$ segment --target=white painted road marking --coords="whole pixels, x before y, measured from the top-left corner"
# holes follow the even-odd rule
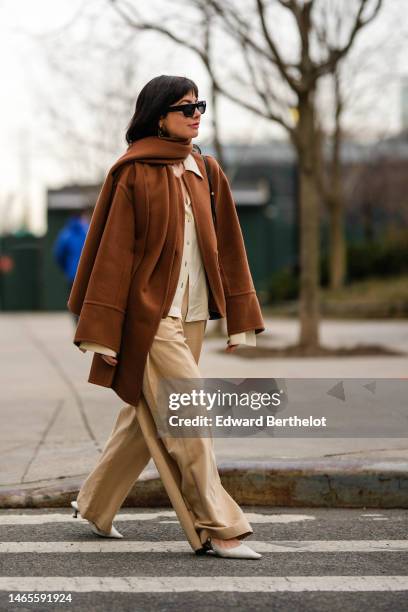
[[[72,522],[79,519],[79,514],[77,519],[73,519],[73,509],[71,514],[67,512],[63,513],[31,514],[0,514],[0,525],[38,525],[50,523]],[[162,511],[164,512],[144,513],[118,513],[115,518],[115,521],[144,521],[160,519],[162,517],[174,517],[176,516],[174,511]]]
[[[47,553],[127,553],[162,553],[169,552],[180,553],[193,552],[187,541],[126,541],[102,540],[81,542],[76,541],[14,542],[0,542],[0,554]],[[308,540],[304,541],[298,540],[277,540],[265,542],[252,540],[248,540],[248,544],[260,553],[286,553],[333,552],[337,553],[348,552],[364,553],[375,552],[408,552],[408,540],[333,540],[329,541],[321,540]]]
[[[72,513],[64,512],[66,513],[30,514],[0,514],[0,525],[37,525],[51,523],[71,522],[79,519],[73,519]],[[245,513],[246,518],[252,523],[290,523],[311,520],[315,520],[314,516],[298,514],[279,514]],[[174,511],[161,511],[150,513],[118,513],[115,517],[114,522],[129,521],[142,521],[155,520],[163,518],[177,518]]]
[[[137,577],[133,576],[123,577],[63,577],[59,576],[47,577],[0,577],[0,590],[5,591],[33,592],[37,591],[76,592],[128,592],[137,593],[182,592],[201,591],[206,593],[215,591],[230,592],[304,592],[320,591],[327,592],[332,591],[343,592],[404,591],[408,590],[408,576],[351,576],[286,576],[282,577],[268,576],[205,576]]]

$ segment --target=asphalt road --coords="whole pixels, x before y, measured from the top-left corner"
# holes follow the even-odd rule
[[[94,535],[84,519],[73,519],[69,510],[0,510],[0,610],[73,610],[78,611],[201,610],[267,611],[291,611],[403,611],[408,610],[408,510],[272,508],[243,507],[255,531],[247,543],[264,556],[259,560],[236,560],[194,555],[185,538],[173,511],[169,509],[121,509],[114,524],[125,536],[123,540],[104,539]],[[72,601],[35,603],[9,601],[18,594],[37,593],[49,598],[71,594]]]

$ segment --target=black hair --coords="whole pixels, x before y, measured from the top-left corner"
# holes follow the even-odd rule
[[[161,116],[166,115],[166,109],[182,98],[184,95],[193,90],[197,98],[198,96],[198,87],[192,80],[181,76],[160,75],[149,81],[142,89],[138,95],[134,114],[127,128],[126,135],[126,142],[130,144],[142,138],[158,135],[158,122]]]

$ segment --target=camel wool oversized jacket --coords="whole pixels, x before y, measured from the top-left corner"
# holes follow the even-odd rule
[[[188,172],[185,177],[196,225],[196,231],[209,288],[209,307],[210,319],[226,318],[228,335],[254,329],[256,334],[266,330],[248,263],[242,233],[228,180],[215,158],[208,156],[216,206],[216,229],[213,224],[210,196],[204,161],[199,153],[193,150],[191,141],[151,136],[134,142],[108,171],[95,207],[67,305],[79,318],[73,342],[78,348],[82,341],[107,346],[118,353],[118,365],[110,366],[97,352],[93,356],[88,382],[112,388],[125,403],[137,405],[140,399],[146,359],[161,319],[168,315],[177,286],[184,240],[184,198],[178,181],[169,165],[183,161],[191,152],[203,176]]]

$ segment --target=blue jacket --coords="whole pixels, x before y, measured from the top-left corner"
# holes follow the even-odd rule
[[[89,227],[89,223],[82,221],[79,216],[71,217],[59,233],[53,247],[53,255],[56,262],[63,272],[69,282],[73,281],[75,277],[78,264],[82,250]]]

